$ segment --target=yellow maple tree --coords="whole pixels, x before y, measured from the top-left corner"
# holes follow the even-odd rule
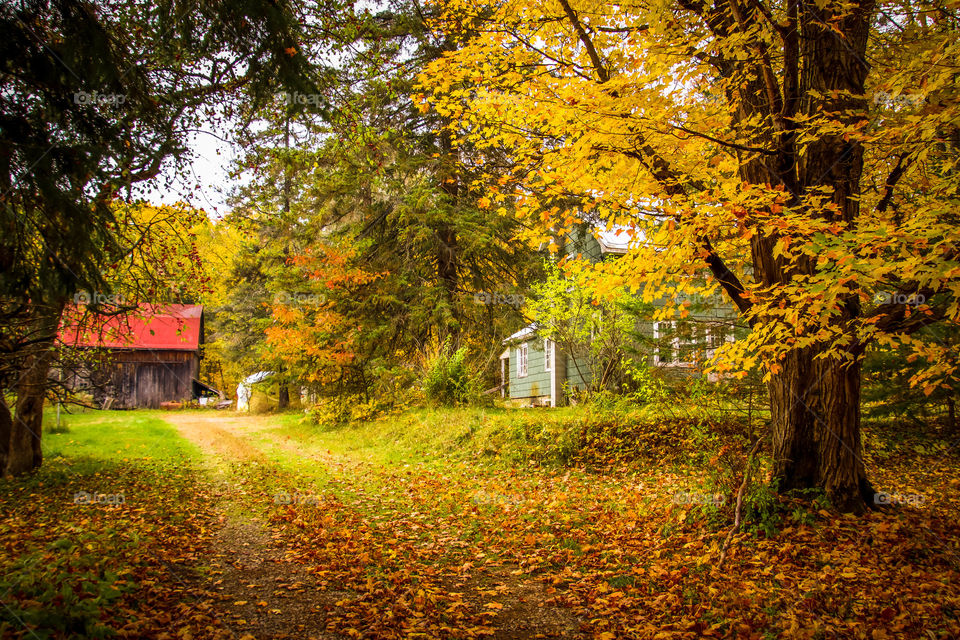
[[[960,46],[956,3],[855,0],[655,0],[621,4],[584,0],[453,1],[440,4],[434,27],[456,46],[421,75],[421,106],[445,115],[467,162],[482,172],[473,187],[484,191],[492,208],[527,219],[529,240],[542,241],[578,220],[627,227],[635,240],[625,258],[595,271],[596,279],[639,288],[648,300],[721,289],[751,330],[747,338],[721,350],[716,367],[733,371],[762,366],[770,393],[774,478],[781,490],[820,488],[841,508],[858,511],[874,501],[861,454],[860,421],[861,362],[866,348],[914,345],[918,357],[938,357],[916,332],[933,323],[945,323],[953,332],[960,317],[960,236],[957,232]],[[958,374],[934,361],[913,382],[935,387]]]

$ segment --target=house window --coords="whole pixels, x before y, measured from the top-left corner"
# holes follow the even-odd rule
[[[653,357],[655,366],[693,366],[696,352],[703,346],[698,338],[697,327],[687,322],[678,323],[674,321],[653,322],[653,335],[655,344]]]
[[[553,343],[548,339],[544,339],[544,370],[548,372],[551,371],[552,358],[553,352]]]
[[[716,351],[727,339],[728,335],[723,325],[716,323],[706,328],[706,354],[707,358],[713,358]]]
[[[655,366],[661,366],[673,361],[673,355],[670,353],[672,344],[665,342],[665,337],[666,331],[672,323],[666,322],[653,322],[653,337],[654,341],[653,360]]]
[[[528,345],[525,343],[518,347],[517,354],[517,377],[526,377],[528,373],[528,368],[527,364],[528,360]]]

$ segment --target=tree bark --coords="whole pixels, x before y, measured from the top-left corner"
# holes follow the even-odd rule
[[[458,343],[460,332],[459,315],[456,296],[459,285],[459,269],[460,253],[456,228],[449,224],[441,224],[436,230],[438,242],[436,261],[437,276],[444,289],[446,299],[451,316],[448,322],[447,331],[455,348]],[[460,178],[456,172],[457,152],[452,143],[450,132],[444,130],[440,138],[441,149],[445,158],[450,158],[452,168],[442,181],[440,185],[441,190],[448,196],[455,207],[460,200]]]
[[[838,357],[816,358],[815,346],[788,359],[782,373],[771,380],[771,406],[774,423],[774,473],[782,489],[821,488],[836,508],[858,513],[873,504],[873,491],[864,469],[860,431],[861,369],[859,348],[852,348],[850,361]],[[820,9],[813,5],[803,5],[801,12],[802,35],[800,51],[803,64],[800,109],[811,117],[826,115],[844,127],[858,126],[866,117],[865,82],[869,68],[864,56],[873,6],[872,0],[866,0],[858,6],[835,14],[832,7]],[[833,208],[810,213],[832,219],[854,228],[859,217],[859,199],[864,150],[856,136],[827,134],[810,143],[797,162],[798,182],[804,193],[822,189],[831,195]],[[851,293],[840,301],[842,311],[836,322],[849,323],[862,313],[856,293]],[[801,262],[783,274],[784,280],[816,272],[813,264]],[[850,335],[852,345],[858,344],[857,335]],[[840,34],[828,25],[838,24]]]
[[[12,415],[4,394],[4,390],[0,388],[0,475],[5,474],[7,468],[13,424],[12,423]]]
[[[51,348],[28,357],[26,363],[28,368],[17,385],[17,399],[11,436],[10,452],[6,474],[17,475],[33,471],[41,466],[43,457],[41,448],[43,408],[47,383],[47,377],[53,357],[53,352]]]
[[[288,409],[290,400],[289,393],[289,388],[285,383],[281,382],[278,389],[278,409],[281,410]]]
[[[42,429],[43,409],[48,382],[48,375],[55,356],[55,342],[60,319],[64,304],[60,303],[51,305],[37,305],[34,314],[35,320],[34,327],[38,340],[31,346],[31,350],[23,360],[23,368],[15,387],[17,395],[15,410],[11,422],[8,454],[3,475],[19,475],[33,471],[41,466],[43,460],[42,447]]]
[[[813,488],[821,489],[834,506],[843,511],[860,512],[873,503],[874,490],[867,477],[863,461],[860,428],[861,368],[859,362],[845,363],[833,359],[813,360],[811,351],[801,351],[788,357],[779,373],[772,376],[769,385],[773,431],[773,477],[780,492]]]
[[[771,375],[768,385],[771,414],[772,432],[773,478],[781,492],[817,486],[818,461],[812,454],[818,450],[816,432],[816,419],[809,406],[810,396],[814,382],[811,359],[807,352],[793,352],[786,357],[779,373]]]

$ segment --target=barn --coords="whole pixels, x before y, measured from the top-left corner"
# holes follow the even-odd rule
[[[204,336],[203,305],[173,304],[149,304],[122,315],[99,317],[84,312],[82,305],[68,308],[61,325],[60,336],[61,347],[71,354],[60,358],[65,364],[60,374],[64,385],[74,391],[86,391],[91,394],[96,405],[105,408],[159,408],[162,403],[187,401],[214,390],[199,382],[198,376]]]

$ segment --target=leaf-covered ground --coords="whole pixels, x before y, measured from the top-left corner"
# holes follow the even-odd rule
[[[68,433],[47,438],[56,450],[38,477],[25,481],[4,481],[1,509],[3,637],[85,637],[111,628],[122,637],[217,638],[467,638],[471,637],[660,638],[950,638],[960,636],[960,526],[957,521],[957,453],[944,438],[903,444],[894,433],[867,438],[873,478],[892,500],[909,504],[859,517],[839,516],[808,502],[773,502],[758,510],[732,544],[725,565],[716,562],[728,528],[729,506],[709,502],[724,460],[676,450],[634,466],[541,465],[512,454],[509,464],[473,457],[491,443],[459,435],[455,452],[423,439],[433,424],[419,416],[396,418],[389,424],[319,432],[286,419],[227,416],[215,412],[93,414],[78,420]],[[626,434],[592,432],[570,456],[574,463],[606,451],[616,460]],[[551,450],[563,438],[527,433],[541,414],[529,413],[522,426],[530,451]],[[75,491],[124,493],[124,504],[72,504]],[[676,424],[646,438],[676,436]]]

